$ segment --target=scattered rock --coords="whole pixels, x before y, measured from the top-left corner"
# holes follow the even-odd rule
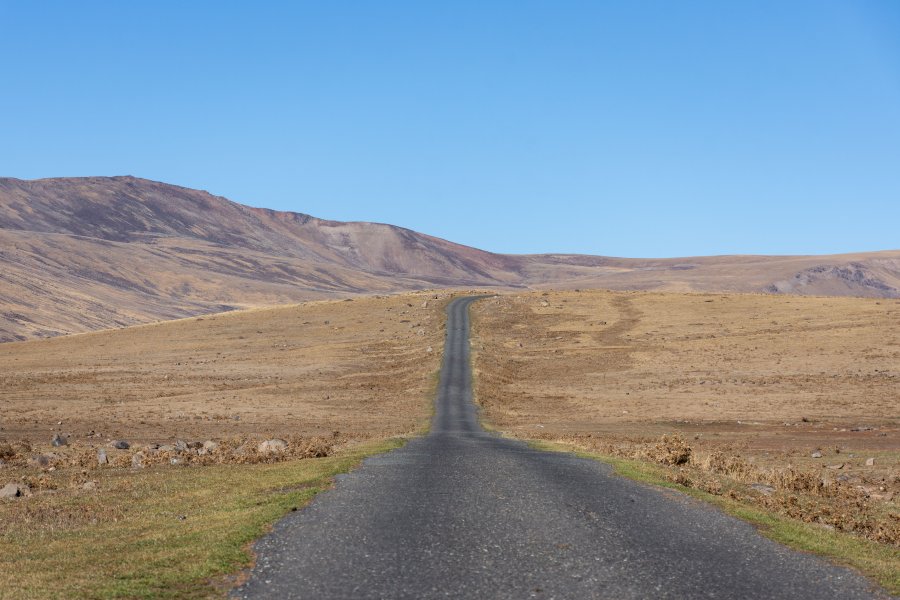
[[[0,498],[15,498],[30,495],[30,489],[26,486],[13,483],[9,483],[0,490]]]
[[[827,468],[832,469],[839,470],[844,468],[844,463],[838,463],[840,464],[828,465],[827,464]]]
[[[55,447],[65,446],[69,444],[67,438],[59,434],[55,434],[51,441],[51,445]]]
[[[422,308],[428,308],[429,304],[427,300],[422,303]]]
[[[125,450],[130,449],[130,443],[124,440],[116,440],[111,443],[112,447],[116,449]]]
[[[203,448],[204,444],[205,443],[197,441],[187,442],[187,446],[189,449],[196,450]]]
[[[162,445],[158,447],[158,451],[161,452],[167,452],[171,453],[176,452],[176,448],[174,445],[170,445],[166,444],[167,445]]]
[[[264,454],[280,453],[286,451],[288,446],[286,441],[279,439],[271,439],[260,443],[257,449],[260,454]]]
[[[865,465],[868,466],[874,466],[875,464],[875,459],[874,457],[870,457],[865,461]]]
[[[145,456],[144,453],[139,451],[132,456],[131,463],[132,468],[139,469],[144,467],[144,460]]]
[[[214,452],[219,448],[219,445],[216,441],[208,440],[202,443],[202,450],[209,453]]]
[[[550,307],[549,302],[545,301],[541,301],[540,305],[543,307]]]
[[[188,445],[185,441],[181,440],[177,440],[174,445],[175,450],[179,452],[183,452],[188,450]]]
[[[90,491],[96,490],[97,486],[96,482],[94,481],[89,481],[84,483],[81,487],[83,490]]]
[[[757,483],[753,483],[749,487],[765,495],[770,495],[775,492],[775,488],[771,486],[765,484]]]
[[[811,454],[811,457],[815,459],[822,458],[823,455],[822,454],[820,451],[816,451]]]
[[[98,465],[107,465],[109,462],[106,450],[100,447],[97,452],[97,459]]]
[[[430,353],[429,354],[433,352],[433,348],[430,346],[426,348],[426,353]]]
[[[49,453],[47,454],[41,454],[33,456],[27,460],[28,466],[35,468],[46,468],[51,467],[55,460],[59,458],[56,454]]]

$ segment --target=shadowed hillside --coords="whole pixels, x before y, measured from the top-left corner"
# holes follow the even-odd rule
[[[724,291],[900,297],[900,251],[821,257],[765,257],[737,256],[650,260],[568,255],[513,256],[489,253],[390,225],[325,221],[308,215],[247,207],[208,193],[132,177],[95,177],[34,180],[0,179],[0,340],[5,341],[100,329],[246,307],[348,295],[441,287],[589,287],[691,291]]]

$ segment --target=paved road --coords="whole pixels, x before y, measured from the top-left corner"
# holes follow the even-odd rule
[[[491,435],[480,429],[471,397],[468,337],[468,308],[473,298],[455,300],[449,307],[445,357],[432,432],[389,454],[369,459],[356,472],[340,477],[334,488],[318,496],[310,506],[281,520],[270,535],[257,543],[258,562],[248,582],[234,593],[239,598],[542,598],[736,598],[847,599],[875,597],[866,579],[808,555],[793,552],[758,535],[752,527],[680,494],[658,490],[612,475],[608,467],[595,461],[533,450],[523,444]]]

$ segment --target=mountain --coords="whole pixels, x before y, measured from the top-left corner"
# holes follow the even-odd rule
[[[648,260],[572,255],[502,255],[471,248],[391,225],[326,221],[302,214],[249,207],[200,191],[133,177],[92,177],[31,180],[0,178],[0,342],[122,326],[239,308],[374,293],[441,287],[539,288],[544,287],[600,287],[616,289],[750,292],[900,297],[900,251],[832,256],[781,257],[735,256]]]

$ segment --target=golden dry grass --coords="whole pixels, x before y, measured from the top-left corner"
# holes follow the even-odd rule
[[[0,441],[25,439],[40,447],[47,447],[54,432],[62,433],[76,444],[94,445],[121,438],[138,443],[209,439],[243,435],[275,436],[300,435],[330,435],[336,430],[351,438],[387,437],[410,432],[426,424],[430,410],[422,400],[440,366],[446,294],[420,293],[339,301],[323,301],[269,309],[256,309],[88,334],[0,345],[0,401],[3,417]]]
[[[229,582],[216,579],[248,564],[247,543],[260,535],[271,522],[327,486],[332,475],[348,470],[366,454],[398,446],[397,438],[423,429],[428,424],[441,357],[447,293],[426,292],[244,311],[48,340],[0,345],[0,462],[0,486],[10,482],[27,485],[32,495],[0,503],[0,598],[203,597],[224,595]],[[263,454],[256,449],[260,439],[283,437],[289,446],[282,454]],[[219,442],[216,450],[166,448],[177,440],[198,441],[210,439]],[[66,435],[69,446],[50,448],[53,433]],[[132,448],[118,451],[108,444],[113,439],[128,439]],[[109,455],[110,465],[98,465],[95,452],[102,447]],[[143,468],[131,468],[134,455],[141,455]]]
[[[133,472],[110,469],[90,473],[98,488],[91,490],[60,490],[56,493],[44,493],[22,500],[0,502],[0,598],[32,599],[57,598],[199,598],[222,597],[236,580],[234,572],[250,564],[249,543],[264,533],[270,524],[290,510],[303,506],[318,492],[328,487],[332,476],[350,469],[366,455],[398,447],[398,441],[371,442],[341,451],[337,456],[253,465],[221,465],[198,468],[155,467]]]

